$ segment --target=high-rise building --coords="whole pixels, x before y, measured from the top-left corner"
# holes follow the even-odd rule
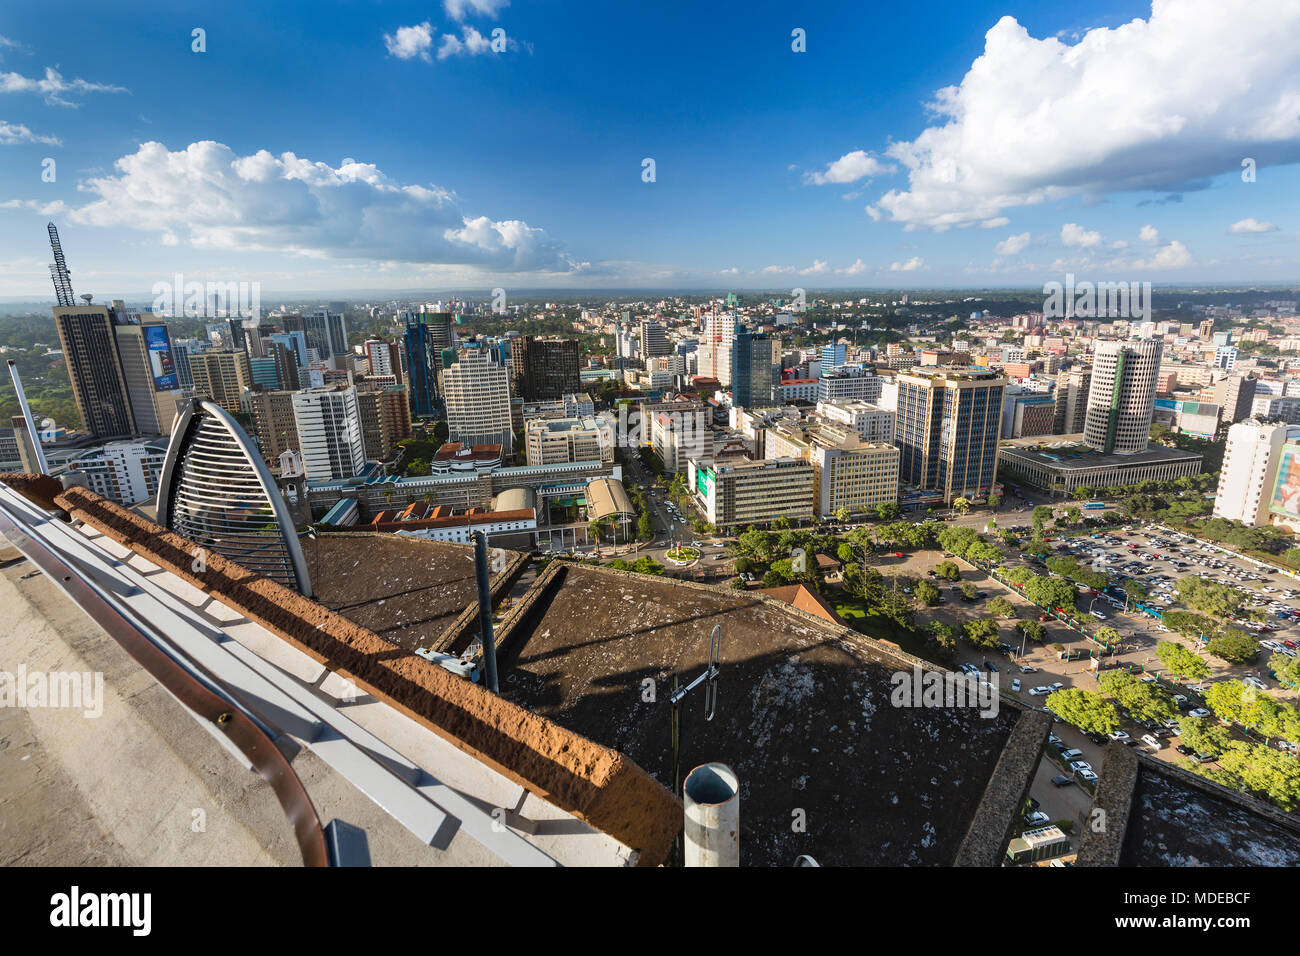
[[[438,353],[431,348],[431,329],[416,313],[405,312],[405,341],[410,389],[410,405],[412,416],[427,417],[434,415],[437,392],[437,369],[436,364]]]
[[[338,367],[336,360],[345,358],[349,353],[347,338],[346,322],[342,313],[325,310],[319,310],[302,316],[308,347],[316,349],[321,359],[334,367]]]
[[[1241,421],[1249,417],[1256,392],[1256,380],[1239,374],[1234,374],[1226,377],[1215,384],[1211,400],[1222,409],[1222,420],[1229,424]]]
[[[141,435],[167,435],[183,401],[184,394],[167,327],[164,322],[147,320],[139,324],[131,322],[114,325],[115,337],[137,433]]]
[[[296,392],[289,390],[264,390],[252,392],[251,401],[254,430],[263,459],[272,465],[277,465],[280,457],[286,450],[298,451],[297,421],[294,412],[293,396]]]
[[[464,348],[457,351],[455,361],[442,371],[449,439],[467,444],[501,444],[508,455],[512,452],[514,443],[511,415],[511,398],[508,369],[492,361],[486,351],[480,348]]]
[[[133,435],[136,429],[126,382],[119,355],[114,330],[119,317],[106,305],[81,305],[54,307],[55,322],[75,401],[84,428],[92,437],[101,438]]]
[[[991,492],[996,477],[1003,394],[1007,381],[1000,376],[942,369],[899,373],[895,441],[901,450],[899,480],[921,491],[940,491],[946,503],[957,497],[981,497]]]
[[[1300,426],[1281,424],[1263,424],[1251,418],[1231,426],[1228,431],[1213,512],[1213,516],[1241,522],[1254,528],[1269,523],[1269,509],[1283,446],[1289,442],[1300,440]]]
[[[863,514],[883,503],[897,504],[899,496],[899,448],[890,442],[865,442],[853,428],[843,425],[820,423],[781,422],[766,430],[763,456],[768,459],[803,458],[814,466],[815,506],[817,515],[829,516],[843,509],[852,514]]]
[[[394,384],[402,384],[402,372],[398,347],[394,344],[376,336],[368,339],[364,344],[364,350],[369,362],[369,374],[376,377],[387,376],[394,377]]]
[[[668,338],[666,329],[660,323],[647,319],[642,319],[640,327],[641,357],[645,359],[672,354],[673,350]]]
[[[536,338],[532,336],[523,336],[510,342],[511,371],[519,378],[519,397],[528,402],[561,399],[566,394],[578,392],[582,388],[580,379],[578,345],[577,341],[554,338]]]
[[[770,406],[777,403],[780,378],[780,342],[763,334],[740,328],[734,335],[731,365],[731,388],[733,405],[749,408]]]
[[[390,386],[386,387],[358,387],[357,399],[366,458],[385,462],[392,453],[397,442],[412,435],[405,386]]]
[[[672,403],[657,403],[651,408],[642,407],[642,432],[646,429],[645,417],[649,417],[649,443],[667,471],[673,473],[686,472],[688,459],[706,460],[711,456],[713,445],[712,433],[707,426],[707,412],[701,402],[676,402]]]
[[[240,398],[244,390],[253,386],[251,363],[246,352],[226,351],[209,351],[190,356],[190,366],[196,396],[209,398],[233,415],[240,411]]]
[[[1056,380],[1054,395],[1055,403],[1054,430],[1055,434],[1081,434],[1084,429],[1089,390],[1091,385],[1091,369],[1072,368],[1059,374]]]
[[[311,481],[352,478],[364,470],[366,460],[356,392],[354,387],[337,385],[302,390],[293,394],[292,399],[300,452],[306,477]]]
[[[598,461],[612,462],[614,430],[610,421],[594,417],[584,418],[551,419],[539,418],[526,422],[525,433],[526,461],[529,466]]]
[[[883,380],[871,370],[860,366],[844,366],[831,370],[823,370],[818,379],[817,401],[826,402],[845,400],[856,400],[876,402],[882,397]]]
[[[1214,367],[1230,371],[1235,368],[1238,355],[1238,349],[1233,346],[1222,346],[1215,349]]]
[[[1091,447],[1104,453],[1135,454],[1145,451],[1148,445],[1162,351],[1162,341],[1149,339],[1102,343],[1095,349],[1084,431],[1085,440]]]
[[[847,364],[847,345],[843,343],[833,343],[822,346],[820,354],[820,367],[824,370],[829,370]]]
[[[895,412],[863,401],[845,400],[817,402],[816,416],[832,423],[845,425],[854,430],[864,442],[892,442],[894,438]]]
[[[127,507],[156,496],[167,450],[166,442],[116,441],[90,451],[68,464],[68,471],[82,473],[89,489],[106,498]]]
[[[707,319],[699,350],[699,372],[701,376],[715,379],[725,388],[731,385],[731,371],[732,343],[735,333],[735,314],[728,312],[717,313],[713,311]]]

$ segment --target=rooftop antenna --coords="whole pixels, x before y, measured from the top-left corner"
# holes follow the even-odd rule
[[[49,266],[59,306],[69,307],[75,305],[74,295],[66,262],[56,226],[53,222],[48,222],[47,227],[54,260]]]
[[[682,794],[680,767],[680,704],[687,694],[701,684],[705,682],[705,720],[710,721],[715,717],[717,701],[717,681],[719,673],[721,626],[716,624],[711,631],[709,662],[704,672],[686,686],[679,689],[677,674],[673,675],[673,691],[669,699],[671,707],[671,739],[673,754],[673,793],[680,798]],[[674,855],[681,859],[680,834],[674,839]]]
[[[93,294],[81,294],[80,298],[84,300],[88,306],[93,300]]]

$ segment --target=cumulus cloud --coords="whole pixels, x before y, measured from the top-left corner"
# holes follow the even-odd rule
[[[1139,238],[1145,242],[1157,242],[1159,237],[1159,232],[1153,225],[1147,224],[1142,227],[1139,232]]]
[[[451,34],[443,34],[440,40],[437,58],[443,60],[451,56],[462,55],[474,56],[486,53],[491,50],[491,41],[471,26],[464,26],[462,30],[462,38],[458,38]]]
[[[894,171],[896,167],[883,164],[874,156],[861,149],[846,154],[828,164],[824,172],[814,172],[804,173],[804,183],[817,185],[830,184],[844,184]]]
[[[418,57],[426,62],[431,62],[430,49],[432,45],[434,32],[430,23],[427,21],[421,24],[405,27],[399,27],[394,34],[385,34],[383,38],[388,54],[396,58],[405,60]]]
[[[1134,262],[1132,267],[1155,270],[1183,268],[1191,262],[1191,254],[1184,244],[1175,240],[1158,250],[1151,258]]]
[[[71,219],[82,224],[148,230],[205,248],[288,253],[321,258],[350,258],[464,266],[501,271],[572,271],[578,266],[546,232],[517,220],[498,221],[463,214],[451,193],[441,187],[397,184],[371,163],[346,162],[337,168],[287,152],[276,156],[264,150],[241,157],[224,144],[205,140],[173,152],[157,141],[142,144],[136,153],[117,159],[114,175],[89,179],[81,188],[98,198],[72,212]]]
[[[1029,232],[1011,236],[996,245],[995,251],[998,256],[1017,255],[1030,245],[1031,237]]]
[[[34,134],[26,125],[8,123],[0,120],[0,145],[13,145],[27,143],[37,143],[61,147],[62,143],[57,137]]]
[[[461,22],[470,14],[487,16],[492,18],[496,18],[500,10],[509,5],[509,0],[444,0],[444,10],[449,17],[457,22]]]
[[[0,209],[23,210],[34,212],[42,217],[60,216],[67,212],[67,207],[61,199],[49,202],[44,202],[36,200],[7,200],[0,203]]]
[[[908,272],[917,270],[923,267],[924,263],[922,258],[918,257],[913,257],[903,262],[893,262],[890,267],[890,271],[899,272]]]
[[[1300,161],[1300,48],[1276,38],[1300,35],[1300,5],[1293,0],[1154,0],[1150,16],[1112,28],[1092,28],[1074,45],[1055,38],[1035,39],[1012,17],[1003,17],[986,33],[984,49],[958,85],[938,90],[931,108],[943,125],[932,125],[913,140],[893,143],[885,153],[907,168],[908,189],[888,191],[870,208],[896,222],[939,230],[995,218],[1005,210],[1078,195],[1093,197],[1127,191],[1180,192],[1205,186],[1211,177],[1239,169],[1242,156],[1251,156],[1262,166]]]
[[[55,68],[47,67],[43,78],[38,79],[26,77],[14,72],[0,73],[0,93],[12,93],[33,92],[41,94],[47,104],[74,107],[79,105],[65,98],[65,94],[102,92],[107,93],[129,92],[126,88],[112,85],[89,82],[79,78],[67,81]]]
[[[838,274],[849,275],[857,275],[866,272],[868,268],[861,258],[857,258],[853,264],[847,267],[835,270]]]
[[[824,260],[814,260],[813,265],[804,269],[800,270],[800,274],[807,275],[814,275],[826,273],[830,271],[828,261]]]
[[[1251,235],[1277,231],[1278,227],[1271,222],[1261,221],[1254,218],[1246,218],[1232,224],[1229,228],[1229,233],[1236,235]]]
[[[1091,248],[1099,245],[1102,241],[1102,237],[1099,232],[1087,230],[1078,224],[1074,223],[1068,223],[1062,226],[1061,235],[1061,240],[1063,244],[1070,247]]]

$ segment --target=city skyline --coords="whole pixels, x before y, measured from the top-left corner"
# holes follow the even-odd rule
[[[179,272],[202,281],[256,281],[267,294],[338,291],[723,289],[1034,288],[1072,272],[1088,278],[1175,285],[1287,283],[1298,273],[1300,237],[1285,200],[1300,186],[1300,116],[1292,116],[1300,54],[1272,39],[1300,25],[1292,3],[1124,2],[1101,14],[1030,2],[974,2],[925,20],[921,10],[861,10],[844,3],[808,12],[761,4],[738,19],[728,10],[609,8],[580,2],[552,11],[522,0],[448,0],[312,18],[305,3],[278,4],[275,14],[226,8],[198,18],[164,11],[104,13],[74,1],[67,14],[95,27],[67,36],[33,10],[0,15],[0,297],[50,297],[42,224],[53,218],[63,230],[78,292],[138,296]],[[115,67],[122,61],[151,62],[165,83]]]

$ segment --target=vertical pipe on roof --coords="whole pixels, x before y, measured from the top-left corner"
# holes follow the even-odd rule
[[[683,787],[685,819],[684,865],[688,867],[739,867],[739,783],[735,772],[724,763],[712,762],[695,768],[686,778]]]

